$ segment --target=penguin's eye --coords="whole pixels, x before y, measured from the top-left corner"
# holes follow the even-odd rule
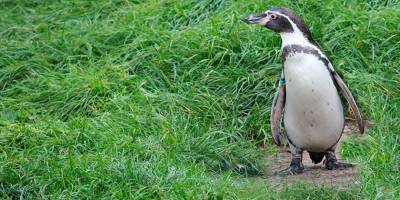
[[[270,17],[272,19],[276,19],[278,17],[274,14],[271,14]]]

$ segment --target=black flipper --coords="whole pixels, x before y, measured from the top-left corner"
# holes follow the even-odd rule
[[[274,143],[278,146],[283,146],[281,138],[280,127],[282,115],[282,111],[284,107],[286,93],[285,95],[285,83],[283,78],[282,80],[281,78],[279,87],[274,97],[272,106],[270,120],[271,126],[271,130],[273,138]]]
[[[362,118],[361,113],[350,91],[344,82],[341,78],[335,71],[331,71],[331,72],[333,79],[339,87],[342,92],[344,96],[348,102],[353,111],[359,127],[360,132],[363,133],[364,133],[364,124]]]

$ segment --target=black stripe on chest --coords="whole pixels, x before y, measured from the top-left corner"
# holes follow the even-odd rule
[[[320,54],[316,49],[299,45],[293,44],[295,45],[288,45],[283,48],[282,57],[283,61],[285,62],[287,58],[293,55],[294,54],[299,53],[310,54],[315,56],[325,64],[327,68],[329,66],[329,62],[327,58]]]

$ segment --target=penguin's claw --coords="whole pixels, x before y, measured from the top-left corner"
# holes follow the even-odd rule
[[[343,169],[353,167],[354,165],[349,163],[345,163],[334,161],[329,162],[328,160],[325,165],[328,170]]]
[[[273,171],[273,174],[276,175],[292,175],[299,174],[303,172],[304,167],[297,165],[290,165],[289,167],[282,169],[277,169]]]

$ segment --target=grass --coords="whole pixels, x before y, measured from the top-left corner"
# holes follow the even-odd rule
[[[96,1],[0,0],[0,196],[4,199],[93,199],[97,198],[140,199],[283,199],[396,199],[400,197],[400,58],[400,2],[392,0],[382,1],[338,1],[240,0],[236,1],[222,0],[100,0]],[[289,7],[301,14],[309,25],[314,37],[323,48],[356,97],[363,114],[375,123],[364,138],[353,138],[345,143],[341,155],[360,162],[362,179],[360,185],[346,190],[299,183],[276,192],[263,178],[264,154],[274,151],[269,128],[269,116],[271,101],[281,69],[279,36],[260,27],[249,26],[241,22],[241,18],[247,14],[264,10],[271,6]],[[266,150],[256,148],[256,144],[266,142]]]

